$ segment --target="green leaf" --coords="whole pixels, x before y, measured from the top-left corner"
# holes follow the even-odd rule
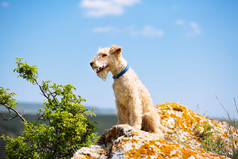
[[[37,121],[29,122],[30,121],[24,123],[24,130],[21,136],[14,138],[7,136],[1,136],[6,142],[6,148],[7,158],[38,158],[42,159],[59,158],[71,158],[77,149],[84,146],[88,146],[95,143],[98,137],[95,132],[96,128],[96,122],[91,122],[87,119],[96,115],[92,112],[94,108],[89,112],[81,103],[87,100],[80,98],[82,97],[73,93],[76,89],[72,84],[63,85],[48,81],[43,81],[41,86],[37,80],[38,74],[36,65],[31,66],[22,62],[23,58],[16,57],[17,68],[13,71],[18,73],[18,77],[25,79],[30,82],[37,85],[45,99],[43,104],[44,108],[38,110],[41,115]],[[16,104],[14,97],[15,93],[8,93],[9,89],[0,88],[0,102],[7,103],[11,106],[15,106]]]

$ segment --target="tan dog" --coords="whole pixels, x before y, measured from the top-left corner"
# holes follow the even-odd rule
[[[118,119],[118,124],[127,124],[137,129],[141,129],[149,132],[153,132],[158,134],[159,136],[163,137],[163,132],[169,131],[160,124],[160,117],[158,114],[156,109],[154,108],[150,94],[146,88],[138,78],[134,71],[129,67],[126,60],[122,56],[121,51],[121,47],[115,46],[113,44],[111,48],[99,48],[97,56],[92,60],[90,64],[93,69],[96,70],[97,75],[104,80],[106,80],[109,70],[113,75],[114,80],[113,87],[114,92],[116,99],[116,103]]]

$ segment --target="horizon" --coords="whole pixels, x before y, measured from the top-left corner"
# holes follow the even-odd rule
[[[20,113],[24,115],[37,115],[38,111],[40,108],[44,108],[43,102],[28,102],[16,101],[19,103],[16,106],[16,110]],[[101,107],[89,105],[84,105],[86,109],[88,109],[90,112],[93,108],[95,110],[91,111],[97,115],[113,115],[117,116],[117,112],[116,107]],[[201,114],[196,112],[196,110],[192,109],[191,110],[197,114],[202,115],[208,118],[216,119],[221,120],[227,119],[227,117],[225,116],[220,117],[214,116],[209,116],[205,114]],[[5,107],[0,107],[0,112],[1,112],[5,113],[9,111],[4,108]],[[29,108],[30,104],[32,107],[33,108]],[[25,106],[28,105],[27,107]]]
[[[43,102],[24,102],[16,101],[19,103],[16,106],[16,110],[23,115],[29,115],[27,114],[37,115],[39,109],[44,108]],[[87,110],[90,111],[94,108],[94,109],[95,110],[91,111],[97,115],[116,115],[116,109],[112,108],[102,108],[89,105],[84,105]],[[8,113],[8,110],[6,108],[2,107],[0,107],[0,112],[7,113]]]
[[[225,107],[232,118],[237,116],[233,97],[238,99],[238,47],[237,43],[238,39],[238,1],[234,0],[229,1],[223,0],[198,0],[192,1],[186,0],[156,1],[134,0],[121,1],[113,0],[75,0],[67,2],[61,0],[43,1],[32,1],[28,0],[22,1],[5,0],[0,2],[0,72],[1,76],[0,87],[9,88],[11,92],[18,93],[15,97],[17,101],[30,102],[40,102],[44,100],[37,87],[24,80],[17,77],[17,73],[12,73],[15,66],[15,57],[21,57],[30,65],[38,65],[38,81],[51,80],[58,84],[71,84],[77,88],[76,93],[87,100],[86,105],[94,105],[100,108],[111,108],[116,109],[114,94],[111,86],[113,81],[109,72],[106,82],[102,81],[91,68],[89,64],[91,60],[97,53],[98,47],[109,47],[113,44],[121,46],[123,56],[134,70],[142,82],[150,92],[154,105],[162,104],[168,102],[177,102],[188,107],[197,113],[215,117],[226,117],[226,114],[216,98],[216,95]]]

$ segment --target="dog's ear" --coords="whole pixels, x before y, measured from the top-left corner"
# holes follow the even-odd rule
[[[117,55],[121,54],[121,47],[113,45],[112,45],[109,52],[111,54],[117,54]]]

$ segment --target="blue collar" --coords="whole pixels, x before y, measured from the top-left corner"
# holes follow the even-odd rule
[[[128,64],[127,67],[121,72],[117,75],[112,77],[114,78],[112,79],[118,79],[127,72],[130,67]]]

